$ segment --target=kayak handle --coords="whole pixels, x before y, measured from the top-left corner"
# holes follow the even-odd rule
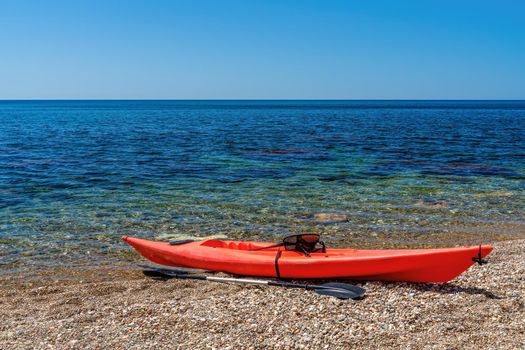
[[[488,261],[482,258],[481,251],[481,244],[479,247],[478,256],[471,259],[479,265],[483,265],[488,263]]]

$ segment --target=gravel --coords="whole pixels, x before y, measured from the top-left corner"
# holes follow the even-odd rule
[[[100,349],[104,348],[127,349],[267,349],[338,349],[361,348],[449,349],[454,348],[525,349],[525,240],[496,243],[488,265],[473,267],[449,284],[423,284],[360,282],[367,290],[367,296],[361,301],[343,301],[302,290],[178,280],[159,281],[146,277],[138,269],[88,270],[57,270],[27,282],[19,278],[0,279],[0,349]],[[69,281],[59,277],[74,276]]]

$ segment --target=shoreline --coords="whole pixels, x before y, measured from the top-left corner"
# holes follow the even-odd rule
[[[116,268],[59,269],[28,281],[2,278],[0,292],[0,345],[10,349],[35,348],[185,348],[247,348],[306,349],[411,347],[422,348],[462,348],[475,346],[485,348],[525,348],[525,239],[495,243],[487,265],[472,267],[458,278],[448,284],[422,284],[367,282],[353,282],[367,288],[366,298],[359,301],[342,301],[306,291],[254,286],[243,286],[209,282],[176,280],[158,281],[144,276],[139,269],[131,269],[126,261]],[[56,279],[74,273],[72,278]]]
[[[57,276],[63,280],[62,273],[68,276],[74,276],[85,270],[93,270],[133,269],[136,263],[144,262],[143,258],[134,250],[122,241],[120,235],[114,240],[119,243],[108,246],[105,253],[87,248],[78,248],[90,251],[88,255],[79,254],[79,251],[65,251],[44,256],[34,248],[35,256],[26,252],[9,254],[5,251],[0,251],[0,255],[6,257],[7,261],[0,265],[0,282],[30,277],[39,280],[39,276]],[[444,248],[464,246],[476,246],[480,244],[497,244],[501,242],[521,240],[525,240],[525,225],[510,225],[512,232],[501,233],[502,228],[509,229],[509,225],[495,226],[480,226],[475,233],[462,230],[455,230],[449,229],[444,232],[428,233],[421,235],[404,236],[400,233],[393,236],[386,232],[373,232],[368,235],[351,232],[344,236],[340,236],[330,231],[333,225],[327,225],[324,231],[319,232],[324,236],[332,238],[325,243],[333,248],[343,248],[352,247],[358,249],[405,249]],[[164,241],[187,239],[201,240],[206,239],[229,239],[228,236],[177,236],[146,237],[134,236],[140,238]],[[253,235],[246,237],[235,237],[230,239],[276,242],[281,237],[273,237]],[[490,234],[485,234],[481,237],[481,229],[490,230]],[[90,276],[86,273],[87,278],[91,281],[96,272]]]

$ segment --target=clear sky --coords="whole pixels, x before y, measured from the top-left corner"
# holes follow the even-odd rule
[[[45,1],[0,0],[0,99],[242,99],[525,99],[525,1],[424,1],[324,1],[188,0],[184,1],[84,0]]]

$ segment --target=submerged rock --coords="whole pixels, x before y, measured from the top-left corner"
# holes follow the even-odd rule
[[[439,209],[444,208],[449,208],[450,204],[449,202],[445,201],[421,201],[415,204],[422,207]]]
[[[332,213],[318,213],[314,215],[314,219],[319,222],[341,222],[348,221],[348,215],[344,214]]]
[[[516,194],[514,192],[510,191],[495,191],[491,192],[488,192],[475,194],[474,196],[477,197],[508,197],[513,196]]]

